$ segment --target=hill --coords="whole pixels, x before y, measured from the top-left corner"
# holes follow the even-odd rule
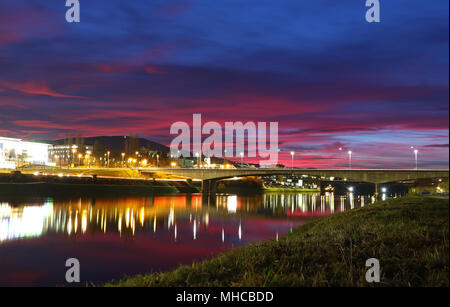
[[[96,141],[100,142],[100,143],[113,152],[119,153],[124,151],[125,147],[125,141],[130,138],[127,136],[98,136],[96,137],[88,137],[84,138],[84,144],[93,146]],[[157,151],[166,153],[170,152],[169,147],[156,142],[154,142],[144,138],[138,138],[140,148],[144,147],[152,151]],[[66,139],[59,139],[61,140],[48,141],[46,142],[55,145],[60,145],[65,144]]]

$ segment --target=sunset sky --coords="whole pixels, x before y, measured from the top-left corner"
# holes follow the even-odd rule
[[[78,132],[85,136],[137,134],[142,137],[168,145],[173,136],[169,134],[171,123],[178,121],[192,122],[192,113],[201,113],[204,121],[275,121],[279,123],[282,162],[290,165],[290,150],[296,151],[295,165],[303,167],[342,167],[347,165],[346,150],[353,150],[353,166],[362,168],[413,167],[411,145],[419,149],[420,168],[448,168],[449,140],[449,41],[448,0],[397,0],[381,1],[381,23],[366,23],[364,0],[333,1],[329,0],[302,1],[298,0],[165,0],[131,1],[81,0],[81,22],[69,24],[65,20],[65,0],[0,0],[0,135],[31,140],[59,139]]]

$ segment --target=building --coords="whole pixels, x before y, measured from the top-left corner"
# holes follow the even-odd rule
[[[57,164],[63,165],[74,164],[81,165],[87,155],[93,155],[93,145],[84,145],[80,146],[76,145],[49,145],[49,151],[50,157],[52,161],[57,162]]]
[[[31,142],[27,142],[20,139],[12,138],[0,137],[0,168],[4,168],[13,169],[17,167],[22,165],[29,164],[50,165],[49,160],[49,144]]]

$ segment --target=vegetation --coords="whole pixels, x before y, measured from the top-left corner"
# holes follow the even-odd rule
[[[263,180],[258,177],[245,177],[240,179],[232,180],[223,180],[218,183],[217,188],[217,192],[222,193],[259,193],[263,191]]]
[[[445,286],[449,287],[449,206],[447,200],[411,196],[390,200],[315,220],[298,228],[278,241],[264,242],[229,251],[209,260],[189,266],[182,266],[171,272],[135,276],[111,283],[106,286]],[[368,258],[376,258],[380,260],[381,274],[381,282],[376,284],[366,282],[365,277],[366,270],[365,263]]]

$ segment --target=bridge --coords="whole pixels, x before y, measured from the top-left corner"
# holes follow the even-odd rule
[[[437,169],[439,170],[428,169],[412,170],[390,169],[311,169],[289,168],[278,168],[274,169],[262,168],[247,168],[225,169],[209,169],[187,168],[155,168],[151,169],[142,169],[142,174],[164,173],[187,178],[202,180],[202,193],[210,193],[214,192],[217,181],[228,178],[254,176],[287,175],[304,175],[316,177],[321,179],[338,178],[355,181],[372,183],[375,184],[375,193],[378,194],[379,184],[402,181],[408,181],[429,178],[449,178],[449,170]]]

